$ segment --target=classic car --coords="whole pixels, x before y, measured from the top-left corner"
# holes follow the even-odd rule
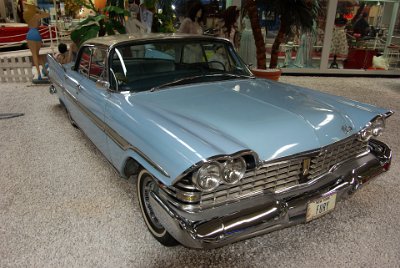
[[[51,92],[56,94],[67,113],[72,124],[79,127],[123,176],[136,178],[138,200],[145,223],[152,235],[164,245],[171,246],[179,243],[192,248],[213,248],[297,224],[311,221],[334,210],[337,202],[351,195],[379,174],[389,169],[391,161],[391,149],[376,138],[385,129],[385,121],[393,111],[300,87],[254,77],[228,40],[207,36],[168,34],[145,34],[141,35],[121,35],[96,38],[87,41],[80,48],[75,62],[62,65],[49,55]]]

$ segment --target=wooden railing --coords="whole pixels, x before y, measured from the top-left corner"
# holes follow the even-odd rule
[[[32,81],[33,74],[32,73],[32,67],[33,67],[31,54],[29,50],[25,50],[21,51],[8,52],[0,53],[0,82],[28,82]],[[43,57],[49,53],[54,54],[58,48],[52,47],[42,47],[40,50],[40,55]]]

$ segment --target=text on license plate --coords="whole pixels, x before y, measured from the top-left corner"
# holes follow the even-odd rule
[[[333,210],[334,210],[336,201],[336,193],[334,194],[317,199],[310,202],[307,207],[306,222],[308,222],[319,217],[324,215]]]

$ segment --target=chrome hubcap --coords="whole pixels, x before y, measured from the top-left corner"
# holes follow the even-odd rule
[[[142,190],[143,202],[144,207],[151,223],[155,228],[160,230],[164,230],[163,226],[160,223],[156,217],[152,207],[151,206],[149,198],[150,197],[150,193],[154,188],[154,182],[150,177],[146,176],[146,178],[144,178]]]

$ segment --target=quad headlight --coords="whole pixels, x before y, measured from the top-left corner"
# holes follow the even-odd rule
[[[359,133],[359,139],[362,141],[367,141],[373,136],[377,136],[381,135],[385,127],[385,118],[382,116],[377,116],[370,122],[369,122],[367,126],[362,129]]]
[[[215,189],[221,184],[235,184],[239,182],[243,177],[245,173],[246,169],[246,164],[245,160],[241,157],[237,157],[223,161],[213,161],[203,164],[197,171],[193,173],[192,181],[198,190],[202,191],[207,192],[211,191]]]
[[[198,171],[193,174],[193,182],[196,187],[197,188],[202,191],[211,191],[218,187],[220,185],[221,181],[222,172],[221,165],[219,162],[210,162],[205,164],[198,170]]]
[[[237,157],[239,158],[232,159],[225,162],[223,172],[223,179],[226,184],[235,184],[240,181],[243,177],[245,173],[246,169],[246,164],[245,160],[241,157]]]

